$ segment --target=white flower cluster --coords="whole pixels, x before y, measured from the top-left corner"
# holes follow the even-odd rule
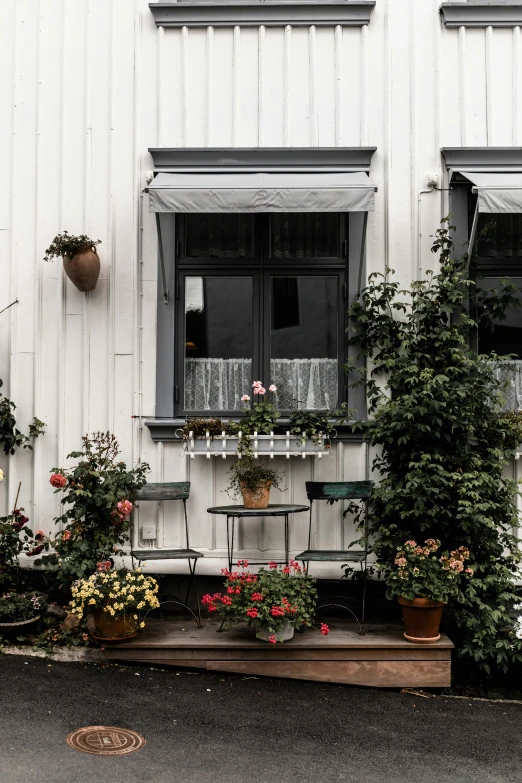
[[[515,628],[516,637],[522,640],[522,615],[521,615],[517,617]],[[516,604],[515,606],[514,604],[514,609],[518,611],[522,610],[522,604]]]

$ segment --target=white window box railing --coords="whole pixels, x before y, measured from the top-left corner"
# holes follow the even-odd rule
[[[286,434],[277,434],[271,433],[267,435],[254,433],[249,439],[249,449],[254,459],[267,456],[271,459],[277,456],[288,459],[292,456],[305,459],[307,456],[321,458],[330,454],[330,440],[323,436],[313,441],[304,434],[298,437],[286,431]],[[225,459],[229,456],[240,458],[242,453],[238,453],[238,445],[242,435],[232,436],[222,432],[221,437],[211,437],[208,431],[205,438],[195,437],[191,431],[189,437],[184,440],[184,448],[188,456],[193,460],[196,456],[219,457]]]

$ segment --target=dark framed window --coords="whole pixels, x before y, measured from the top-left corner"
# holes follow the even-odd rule
[[[277,386],[276,402],[280,411],[285,414],[295,407],[310,409],[336,409],[347,397],[344,367],[346,354],[347,238],[347,216],[334,213],[276,213],[272,214],[177,215],[177,302],[175,358],[175,410],[177,415],[239,414],[245,407],[240,397],[252,394],[252,381],[261,380],[267,390],[270,383]]]

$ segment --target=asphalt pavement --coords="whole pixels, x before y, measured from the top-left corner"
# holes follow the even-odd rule
[[[149,667],[58,663],[36,658],[0,655],[0,783],[175,783],[306,783],[313,781],[323,783],[450,783],[520,783],[522,779],[522,705],[439,697],[430,699],[388,691],[318,683],[170,670],[153,670]],[[146,746],[134,754],[114,757],[86,755],[66,745],[67,733],[89,725],[110,725],[137,730],[146,738]]]

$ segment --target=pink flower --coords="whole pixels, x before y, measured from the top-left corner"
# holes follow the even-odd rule
[[[43,539],[45,538],[45,534],[43,530],[41,529],[40,529],[36,531],[35,535],[35,539]]]
[[[133,505],[130,501],[125,499],[117,503],[117,507],[119,512],[123,519],[128,518],[133,509]]]
[[[260,381],[254,381],[251,388],[262,387],[262,382]]]
[[[264,595],[258,592],[253,592],[251,598],[255,601],[260,601],[264,599]]]
[[[470,576],[472,576],[474,572],[474,570],[472,568],[466,568],[464,572]]]
[[[254,389],[254,395],[263,395],[266,393],[266,389],[261,386],[256,386]]]
[[[69,540],[70,539],[72,534],[71,533],[69,530],[67,530],[62,533],[62,540],[65,541]]]
[[[277,562],[273,561],[270,561],[269,564],[269,568],[272,569],[277,569],[278,565]]]
[[[277,391],[277,387],[273,384],[272,383],[269,387],[269,391],[271,392],[275,392]]]
[[[249,395],[246,394],[241,397],[241,401],[244,402],[250,401],[250,399],[251,399]]]
[[[245,568],[249,567],[248,566],[248,560],[244,559],[246,560],[238,560],[237,563],[238,567]]]
[[[320,629],[320,633],[323,635],[328,635],[329,631],[329,627],[327,624],[323,623],[321,623]]]
[[[272,635],[268,637],[268,639],[269,643],[274,644],[276,644],[277,640],[275,636],[273,635]]]
[[[50,477],[49,481],[52,486],[60,489],[64,488],[67,484],[67,480],[62,474],[58,473],[53,473]]]
[[[258,615],[258,609],[254,607],[251,608],[246,611],[246,613],[247,615],[252,618],[256,618]]]
[[[112,565],[111,561],[107,560],[105,561],[101,561],[96,564],[96,567],[98,571],[103,572],[107,572],[111,570],[112,566]]]

